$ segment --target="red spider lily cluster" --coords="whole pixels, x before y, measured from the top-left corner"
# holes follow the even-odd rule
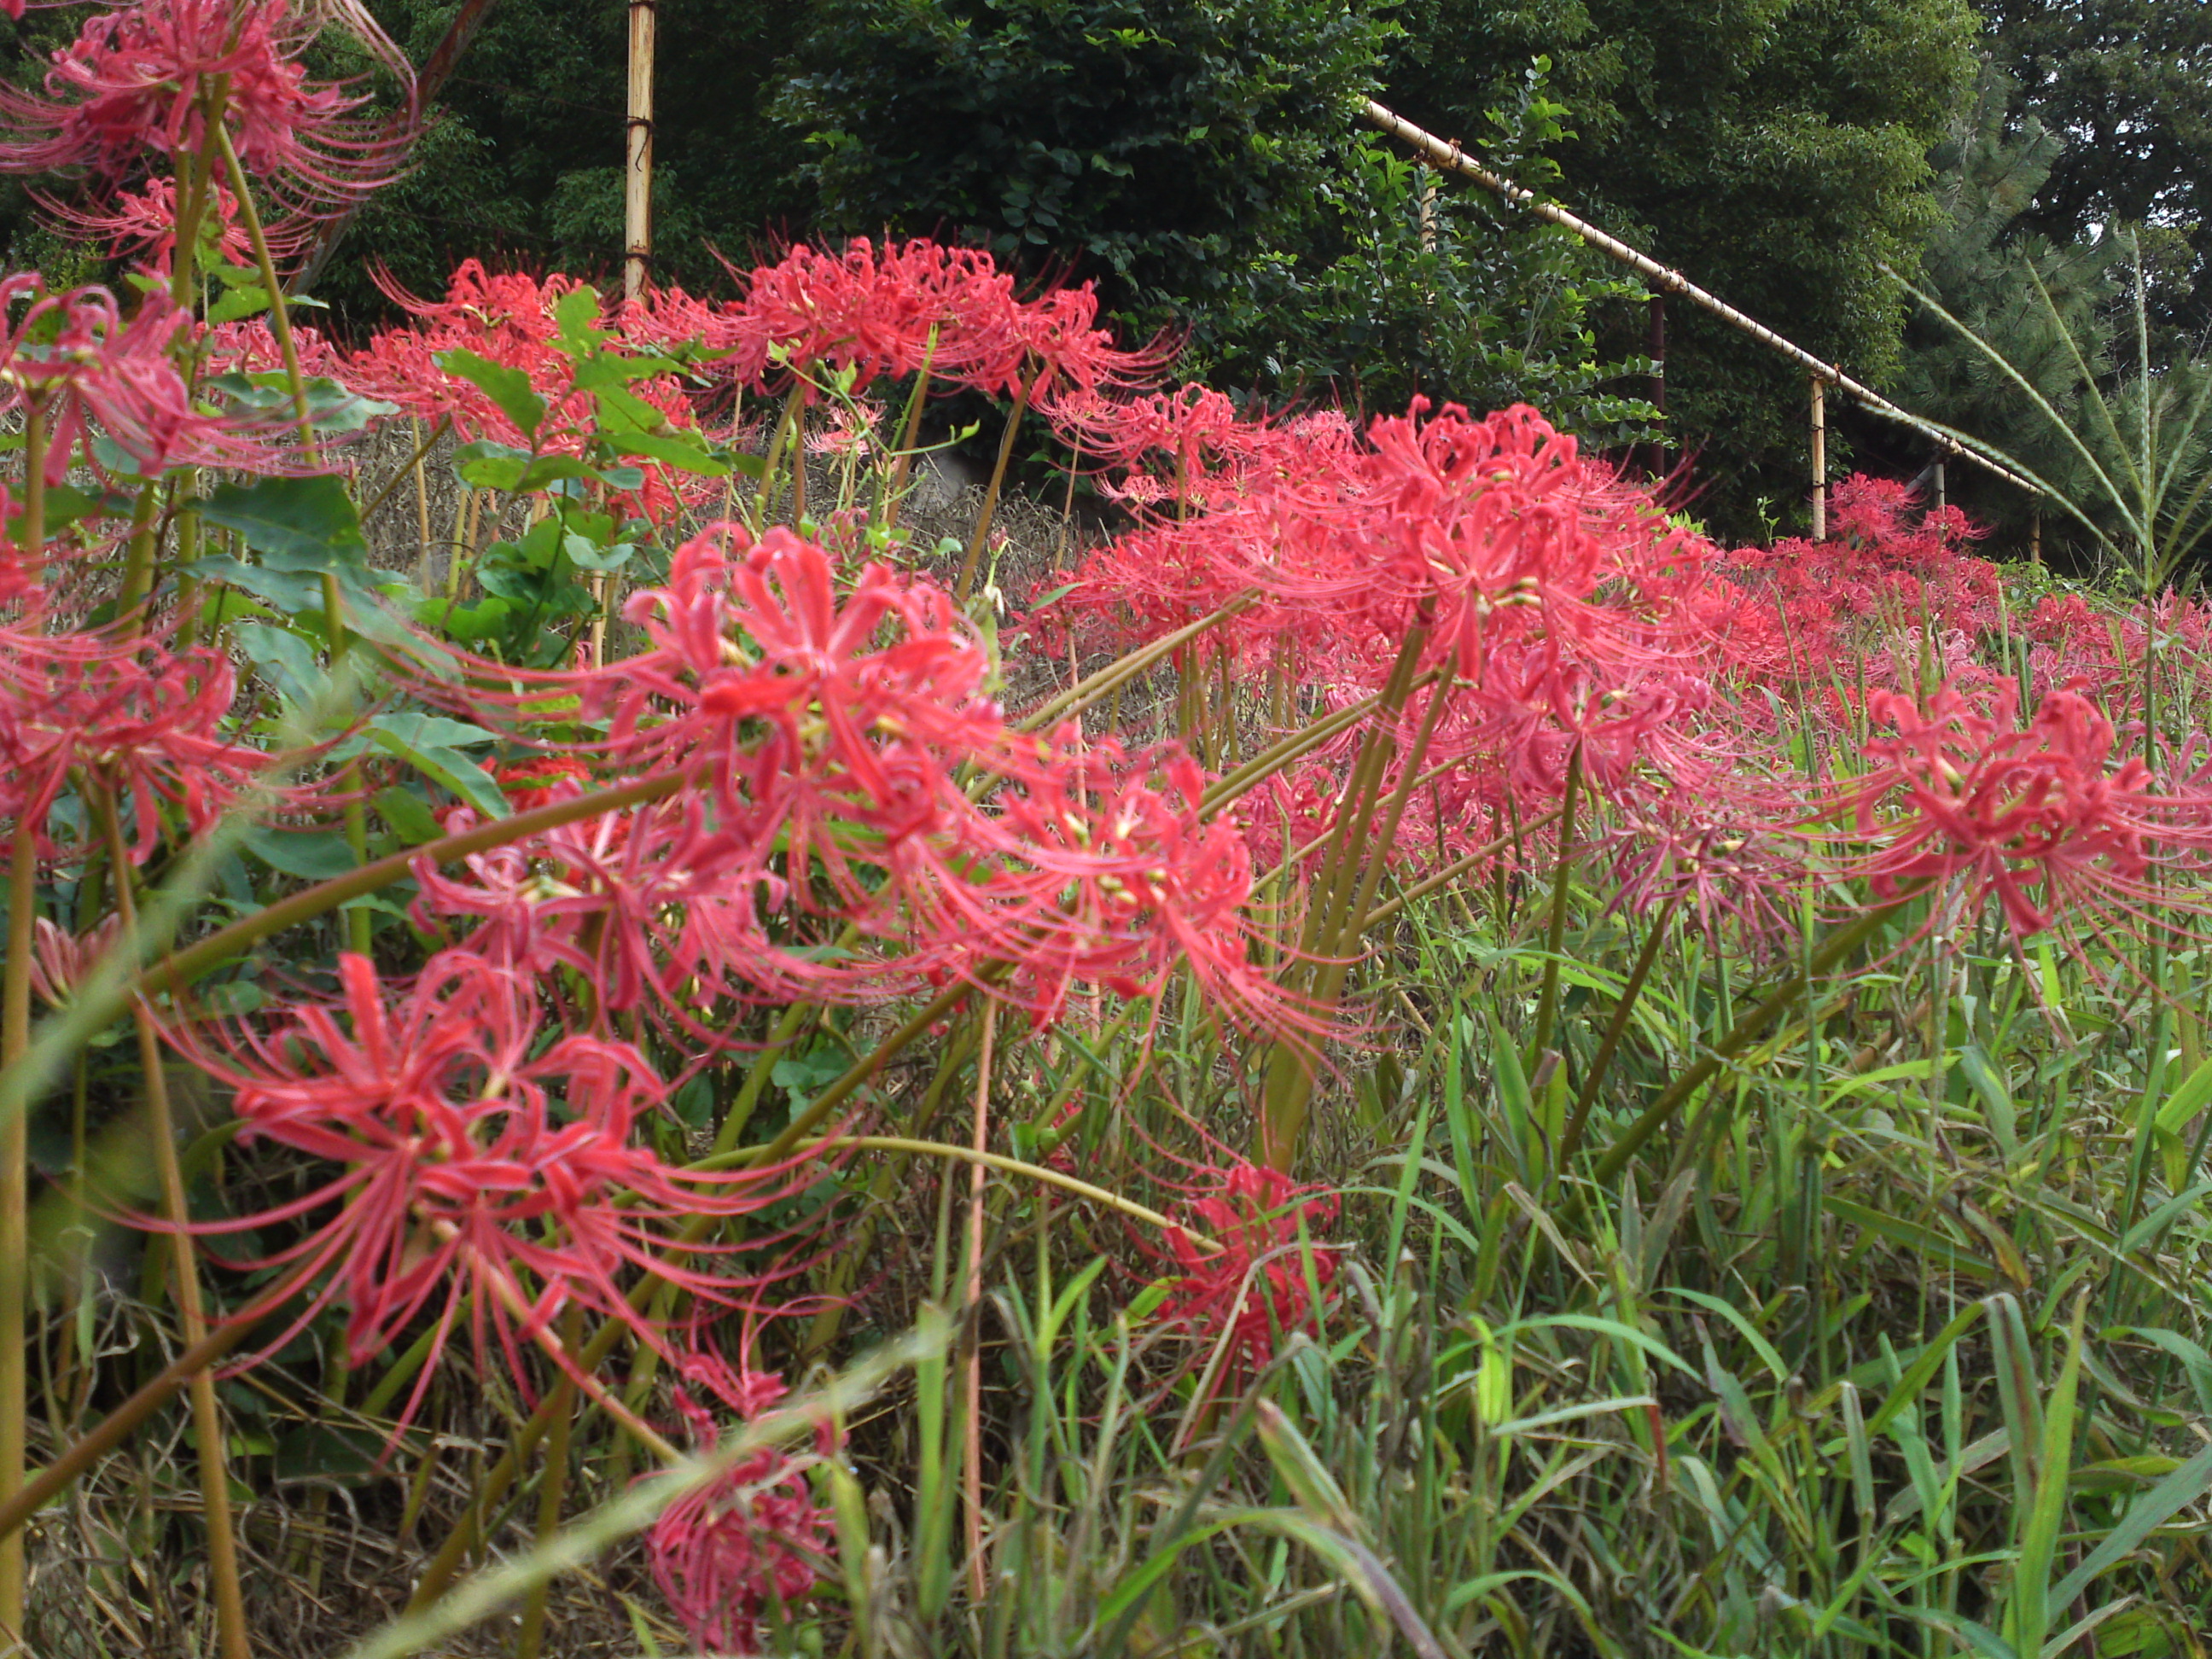
[[[700,1015],[722,1002],[867,1001],[963,979],[1015,1000],[1040,1024],[1054,1019],[1078,988],[1148,998],[1185,969],[1234,1021],[1262,1029],[1298,1018],[1254,963],[1250,857],[1232,823],[1199,812],[1206,775],[1172,745],[1131,754],[1065,726],[1046,736],[1020,732],[983,690],[990,663],[979,639],[935,585],[874,562],[843,574],[826,550],[779,528],[756,542],[741,526],[718,526],[678,550],[667,586],[635,593],[626,610],[647,647],[615,665],[534,680],[519,706],[563,692],[605,725],[605,738],[565,757],[618,776],[690,773],[700,793],[589,820],[470,859],[454,876],[423,866],[416,916],[427,931],[476,922],[470,946],[526,973],[565,966],[586,972],[610,1012],[645,1006],[702,1036]],[[585,787],[560,780],[545,794]]]
[[[41,94],[0,88],[0,117],[14,133],[0,148],[0,170],[38,173],[85,168],[113,180],[130,177],[149,156],[213,158],[210,124],[221,123],[243,168],[288,209],[323,212],[359,199],[392,179],[403,165],[411,131],[365,118],[366,94],[309,79],[301,59],[325,25],[335,21],[367,47],[382,65],[411,87],[408,61],[356,0],[317,0],[296,9],[287,0],[137,0],[129,6],[93,9],[76,40],[53,52]]]
[[[702,1652],[739,1656],[761,1653],[763,1614],[774,1604],[791,1606],[813,1585],[830,1545],[830,1516],[811,1500],[800,1465],[779,1450],[757,1453],[665,1509],[647,1536],[653,1578],[695,1644]],[[787,1391],[781,1379],[771,1374],[732,1369],[712,1355],[700,1355],[684,1367],[685,1374],[747,1421],[775,1405]],[[698,1447],[711,1449],[717,1429],[714,1415],[679,1387],[674,1397]]]
[[[48,839],[54,804],[67,787],[89,783],[118,811],[127,811],[128,845],[141,863],[151,854],[163,832],[165,806],[181,813],[185,834],[202,832],[230,807],[269,763],[267,753],[237,742],[223,730],[236,690],[234,666],[222,653],[205,647],[173,653],[157,644],[43,634],[31,629],[0,628],[0,816],[39,827],[47,857],[82,856],[85,844],[66,848]]]
[[[142,477],[175,465],[232,466],[264,471],[282,470],[283,458],[267,445],[268,424],[208,413],[194,397],[178,365],[178,343],[194,331],[191,321],[161,292],[145,295],[126,322],[113,294],[97,285],[52,294],[36,273],[19,273],[0,281],[0,413],[36,410],[46,425],[44,472],[48,484],[59,484],[76,465],[105,475],[119,456]],[[113,447],[104,454],[94,438]]]
[[[2163,787],[2142,757],[2117,755],[2114,726],[2079,693],[2060,690],[2045,697],[2024,727],[2017,719],[2015,690],[2002,683],[1978,699],[1947,685],[1920,705],[1891,692],[1871,694],[1869,715],[1891,732],[1865,745],[1870,766],[1852,785],[1857,830],[1870,847],[1861,866],[1881,895],[1915,884],[1966,881],[1977,894],[1994,896],[2014,933],[2024,937],[2093,915],[2150,911],[2165,899],[2155,882],[2155,866],[2201,855],[2212,827],[2201,792]]]
[[[1191,1328],[1206,1345],[1224,1351],[1217,1386],[1233,1387],[1255,1373],[1291,1333],[1305,1331],[1318,1338],[1333,1299],[1339,1263],[1324,1235],[1335,1222],[1340,1206],[1333,1198],[1313,1197],[1279,1171],[1240,1162],[1209,1173],[1212,1185],[1188,1205],[1212,1249],[1178,1231],[1170,1240],[1181,1273],[1161,1311],[1163,1319]]]
[[[1932,890],[1946,928],[1984,906],[2015,937],[2186,923],[2212,826],[2205,741],[2146,739],[2154,708],[2193,706],[2212,607],[2172,597],[2125,613],[2052,596],[2019,625],[1966,521],[1868,478],[1838,487],[1832,539],[1723,552],[1531,409],[1267,415],[1205,387],[1158,388],[1161,352],[1116,347],[1087,287],[1026,292],[980,251],[860,242],[791,250],[720,301],[665,289],[610,308],[580,283],[461,266],[445,295],[356,346],[297,331],[307,368],[456,438],[575,463],[538,508],[635,515],[665,569],[602,611],[599,645],[562,635],[534,671],[438,645],[442,679],[388,669],[378,690],[471,721],[493,793],[438,794],[437,830],[476,839],[422,851],[379,951],[276,976],[268,1006],[234,1020],[196,1018],[189,993],[158,1010],[167,1040],[227,1091],[244,1145],[288,1153],[301,1184],[253,1213],[190,1227],[306,1292],[289,1332],[339,1309],[355,1364],[425,1332],[434,1354],[465,1328],[480,1365],[526,1379],[565,1313],[615,1325],[683,1373],[695,1439],[713,1432],[693,1389],[750,1418],[782,1386],[692,1352],[693,1326],[790,1311],[789,1273],[819,1148],[772,1167],[703,1170],[676,1161],[661,1115],[680,1085],[763,1044],[763,1012],[807,1003],[888,1023],[950,987],[1022,1012],[1040,1030],[1115,1000],[1158,1009],[1175,993],[1224,1046],[1316,1045],[1358,1021],[1299,990],[1301,911],[1340,837],[1402,887],[1449,866],[1506,884],[1577,858],[1615,909],[1692,919],[1719,949],[1761,953],[1833,894],[1872,908]],[[0,805],[46,873],[79,867],[112,812],[130,861],[150,867],[238,810],[275,827],[372,799],[382,775],[281,792],[234,659],[169,579],[119,621],[78,601],[108,544],[83,528],[33,537],[30,474],[0,504]],[[95,15],[33,94],[0,94],[0,167],[85,168],[129,191],[54,209],[64,223],[168,269],[208,243],[242,264],[252,215],[212,177],[226,136],[255,194],[312,215],[353,199],[403,163],[408,124],[372,125],[358,88],[315,84],[301,53],[327,21],[380,40],[350,2],[146,0]],[[762,528],[764,501],[727,476],[747,444],[888,465],[878,398],[897,380],[1003,398],[1047,424],[1126,518],[1007,637],[1040,660],[1127,651],[1220,616],[1172,658],[1187,718],[1112,733],[1006,706],[995,638],[877,525]],[[21,276],[0,283],[0,404],[41,442],[37,482],[130,488],[182,468],[278,474],[309,465],[269,424],[210,400],[212,374],[283,371],[276,331],[258,321],[204,328],[161,290],[132,303]],[[1335,1205],[1276,1170],[1231,1164],[1193,1198],[1163,1315],[1212,1346],[1229,1382],[1250,1378],[1291,1331],[1320,1332],[1339,1283]],[[653,1576],[696,1644],[754,1652],[764,1613],[808,1591],[829,1534],[795,1461],[765,1453],[668,1509],[650,1539]],[[59,1004],[115,930],[112,919],[37,917],[30,988]],[[1256,778],[1234,762],[1343,714],[1333,734]],[[689,1300],[677,1319],[639,1311],[647,1279]],[[501,800],[538,827],[493,842]],[[744,423],[760,398],[788,399],[775,425]],[[179,196],[204,223],[179,252]]]
[[[480,1358],[491,1327],[514,1376],[526,1376],[517,1344],[538,1339],[572,1305],[629,1324],[648,1346],[664,1347],[664,1335],[629,1304],[623,1275],[642,1268],[710,1304],[746,1308],[758,1274],[726,1275],[694,1265],[669,1234],[690,1217],[750,1214],[779,1194],[777,1176],[703,1175],[670,1168],[634,1133],[666,1096],[665,1083],[633,1045],[592,1035],[550,1031],[532,981],[465,951],[438,955],[405,985],[387,988],[364,957],[342,957],[337,1000],[290,1002],[273,1018],[217,1036],[206,1024],[180,1029],[174,1038],[206,1073],[229,1089],[245,1139],[271,1140],[342,1171],[290,1204],[204,1229],[212,1234],[252,1230],[334,1211],[295,1245],[243,1267],[281,1269],[323,1285],[298,1316],[295,1330],[337,1297],[349,1306],[348,1347],[355,1364],[371,1358],[427,1309],[434,1311],[434,1352],[467,1308]]]

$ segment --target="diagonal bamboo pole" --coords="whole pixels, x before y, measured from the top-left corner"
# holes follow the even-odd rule
[[[1587,243],[1638,271],[1661,291],[1679,295],[1798,365],[1826,384],[1850,396],[1868,410],[1914,429],[1936,442],[1944,453],[1961,454],[2036,497],[2043,493],[2033,482],[1989,458],[1964,448],[1948,433],[1908,411],[1694,283],[1680,273],[1516,183],[1480,165],[1455,144],[1444,141],[1371,99],[1364,100],[1362,115],[1370,124],[1413,147],[1430,164],[1466,177],[1489,191],[1575,234]]]

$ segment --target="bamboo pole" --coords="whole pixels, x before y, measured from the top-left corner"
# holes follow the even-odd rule
[[[624,281],[624,297],[634,300],[641,295],[647,283],[652,252],[651,192],[654,121],[653,96],[656,0],[629,0]]]
[[[1812,483],[1811,508],[1813,540],[1818,542],[1826,539],[1827,484],[1825,404],[1825,382],[1816,374],[1810,376],[1810,434]]]
[[[1524,187],[1478,164],[1458,147],[1409,122],[1375,100],[1364,100],[1363,116],[1372,125],[1415,148],[1431,164],[1455,172],[1542,219],[1571,231],[1586,242],[1637,270],[1662,291],[1678,295],[1826,380],[1870,411],[1922,433],[1949,452],[1965,454],[1988,471],[2036,496],[2042,493],[2036,484],[1994,459],[1962,447],[1952,435],[1904,409],[1695,284],[1681,274]]]

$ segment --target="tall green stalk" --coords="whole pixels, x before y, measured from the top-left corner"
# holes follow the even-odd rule
[[[138,997],[132,1005],[148,1110],[148,1125],[168,1237],[180,1331],[187,1347],[202,1344],[208,1334],[190,1224],[191,1217],[179,1159],[162,1045],[147,1001]],[[212,1585],[222,1659],[250,1659],[251,1652],[230,1502],[223,1425],[212,1378],[204,1370],[191,1378],[189,1388]],[[125,930],[136,930],[137,913],[131,886],[131,867],[114,799],[108,796],[98,802],[113,871],[117,912]],[[20,1131],[24,1121],[19,1115],[9,1127]]]
[[[300,356],[289,318],[289,309],[251,186],[225,125],[214,123],[215,138],[237,201],[239,220],[248,238],[268,301],[270,327],[278,346],[305,459],[311,466],[316,464],[318,451],[311,407]],[[327,570],[322,576],[328,654],[333,665],[348,652],[350,643],[337,573]],[[350,790],[343,811],[343,832],[357,863],[368,861],[368,814],[356,790]],[[347,915],[349,945],[354,952],[367,957],[373,949],[373,916],[368,909],[356,907]],[[358,776],[357,767],[348,769],[348,779]]]

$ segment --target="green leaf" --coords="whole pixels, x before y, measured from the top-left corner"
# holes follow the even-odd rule
[[[244,843],[247,849],[277,872],[312,881],[325,881],[344,874],[356,867],[357,860],[342,834],[336,832],[293,832],[264,828],[247,832]]]
[[[2136,1499],[2102,1543],[2051,1591],[2049,1604],[2058,1608],[2069,1607],[2094,1581],[2136,1551],[2155,1529],[2212,1486],[2212,1447],[2206,1447]]]
[[[419,846],[441,838],[444,832],[426,803],[410,789],[397,785],[379,791],[373,802],[386,823],[407,844]]]
[[[624,542],[605,547],[582,536],[569,534],[562,538],[562,550],[573,565],[581,569],[597,572],[617,570],[629,562],[636,551],[635,544]]]
[[[248,623],[237,625],[232,637],[285,702],[301,708],[313,708],[327,689],[328,681],[310,642],[291,629],[263,623]]]
[[[459,604],[441,599],[426,599],[416,606],[416,619],[423,626],[439,630],[460,645],[472,646],[504,635],[515,609],[508,599],[494,595],[473,604]]]
[[[728,462],[708,453],[703,443],[688,435],[627,432],[611,432],[602,435],[618,453],[648,458],[699,476],[720,477],[727,477],[732,470]]]
[[[372,743],[436,781],[488,818],[508,816],[509,805],[495,780],[476,762],[457,750],[435,744],[410,743],[401,732],[372,722],[368,735]]]
[[[2168,1099],[2159,1107],[2156,1116],[2157,1127],[2170,1133],[2177,1133],[2212,1100],[2212,1059],[2209,1059],[2194,1069]]]
[[[416,711],[377,715],[368,722],[368,727],[388,732],[401,740],[414,745],[465,748],[501,741],[499,734],[471,723]]]
[[[569,290],[556,301],[552,311],[556,326],[556,343],[574,359],[591,356],[611,335],[596,326],[601,310],[601,299],[596,289],[586,285]]]
[[[531,452],[489,441],[479,441],[460,447],[452,462],[456,474],[465,483],[510,494],[542,489],[559,479],[591,477],[592,471],[577,457],[564,455],[533,455]]]
[[[546,412],[546,404],[533,391],[529,376],[525,371],[493,362],[472,351],[457,348],[437,354],[434,360],[442,369],[477,386],[498,406],[525,437],[533,440]]]
[[[258,285],[230,288],[207,307],[205,321],[211,325],[238,320],[258,314],[269,309],[270,299],[265,290]]]
[[[252,550],[288,559],[287,568],[321,570],[343,565],[366,567],[367,545],[355,506],[340,478],[327,474],[301,477],[263,477],[248,485],[222,483],[199,503],[204,521],[239,533]]]

